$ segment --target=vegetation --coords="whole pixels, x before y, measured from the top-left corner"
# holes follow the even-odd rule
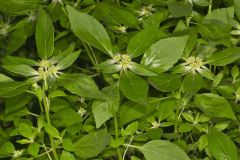
[[[33,160],[82,160],[86,159],[99,160],[240,160],[240,77],[239,73],[240,55],[239,39],[240,35],[240,0],[95,0],[0,0],[0,56],[1,60],[0,89],[0,159]]]

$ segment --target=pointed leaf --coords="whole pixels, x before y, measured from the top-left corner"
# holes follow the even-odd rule
[[[224,66],[233,62],[239,59],[240,59],[240,47],[236,47],[232,48],[228,48],[224,50],[220,51],[216,53],[213,53],[208,59],[206,63],[217,66]]]
[[[3,67],[9,71],[14,73],[17,74],[22,75],[27,77],[30,76],[34,76],[38,75],[38,72],[34,69],[31,67],[27,65],[21,64],[18,64],[14,65],[3,65]]]
[[[146,102],[148,91],[148,85],[145,80],[133,73],[128,71],[129,72],[126,72],[122,75],[121,76],[119,80],[119,85],[120,89],[125,96],[129,99],[133,101],[141,104],[145,104]]]
[[[96,156],[102,152],[109,143],[110,141],[110,137],[109,133],[108,133],[104,130],[99,130],[101,131],[93,132],[85,136],[80,139],[75,143],[74,144],[74,153],[78,156],[85,159],[88,158],[90,158]]]
[[[109,119],[115,115],[118,110],[119,106],[119,100],[120,98],[118,89],[111,86],[111,87],[104,88],[104,91],[109,95],[106,95],[106,100],[98,100],[93,102],[92,107],[93,114],[96,122],[96,127],[98,128]]]
[[[68,55],[66,55],[66,57],[58,62],[57,67],[58,69],[59,67],[59,71],[60,70],[67,68],[73,64],[74,62],[78,57],[81,51],[75,51],[77,52],[73,52]]]
[[[166,71],[172,67],[181,57],[183,53],[185,47],[187,43],[188,37],[189,36],[184,36],[180,37],[173,37],[159,40],[159,41],[154,44],[147,50],[142,59],[142,61],[141,63],[149,67],[149,69],[150,69],[158,73],[160,73]]]
[[[208,135],[208,144],[209,150],[212,156],[218,160],[237,160],[239,159],[237,149],[234,143],[229,136],[221,132],[215,130],[211,130],[209,134]]]
[[[88,14],[77,11],[77,10],[70,6],[67,6],[71,27],[73,31],[79,38],[93,46],[106,53],[112,56],[112,45],[109,37],[105,29],[96,19],[89,15]]]
[[[101,93],[98,89],[98,87],[92,79],[86,75],[82,74],[63,74],[58,78],[58,82],[60,86],[62,86],[66,89],[73,94],[79,95],[80,96],[96,98],[102,98],[102,94]]]
[[[161,38],[165,37],[166,35],[166,33],[161,30],[157,27],[149,27],[139,32],[134,36],[130,40],[128,44],[127,53],[133,57],[136,57],[142,55],[150,46],[150,45],[154,43]]]
[[[194,101],[195,105],[201,109],[206,113],[214,117],[227,118],[232,119],[236,119],[236,118],[232,109],[231,105],[225,98],[220,96],[216,94],[210,93],[206,93],[202,94],[197,94],[195,97]]]
[[[190,160],[190,159],[182,149],[181,149],[176,145],[170,142],[161,140],[153,140],[140,147],[139,148],[139,149],[144,155],[146,159],[147,160],[159,160],[159,158],[162,160]]]
[[[40,8],[38,14],[37,22],[36,27],[36,41],[38,54],[41,59],[47,59],[53,55],[54,47],[54,30],[51,18],[50,17],[46,12],[44,9]]]

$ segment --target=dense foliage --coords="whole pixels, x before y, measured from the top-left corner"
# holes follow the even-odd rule
[[[0,89],[0,159],[37,160],[81,160],[85,159],[102,160],[234,160],[240,160],[240,77],[239,73],[240,55],[240,0],[95,0],[0,0],[0,56],[1,60]]]

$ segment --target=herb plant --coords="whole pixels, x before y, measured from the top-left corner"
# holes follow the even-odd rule
[[[101,0],[0,0],[0,56],[1,60],[0,89],[0,159],[33,160],[81,160],[86,159],[101,160],[240,160],[240,77],[239,73],[240,55],[240,0]]]

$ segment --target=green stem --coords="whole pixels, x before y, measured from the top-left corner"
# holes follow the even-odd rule
[[[209,4],[208,13],[208,14],[211,13],[212,7],[212,0],[210,0]]]
[[[85,49],[90,60],[94,67],[98,66],[97,65],[97,64],[94,59],[94,57],[93,57],[91,52],[89,48],[85,42],[82,42],[83,45]]]
[[[118,138],[119,133],[118,132],[118,123],[116,114],[114,115],[114,119],[115,133],[115,140],[119,139]],[[118,159],[121,160],[122,160],[121,151],[120,153],[120,149],[118,146],[117,151]]]
[[[48,124],[51,125],[49,110],[50,106],[50,102],[47,96],[46,97],[47,88],[45,87],[43,87],[43,93],[42,91],[43,97],[43,105],[45,110],[46,118]],[[57,160],[58,160],[58,156],[56,151],[53,137],[50,135],[49,136],[51,145],[53,153],[54,159]]]

